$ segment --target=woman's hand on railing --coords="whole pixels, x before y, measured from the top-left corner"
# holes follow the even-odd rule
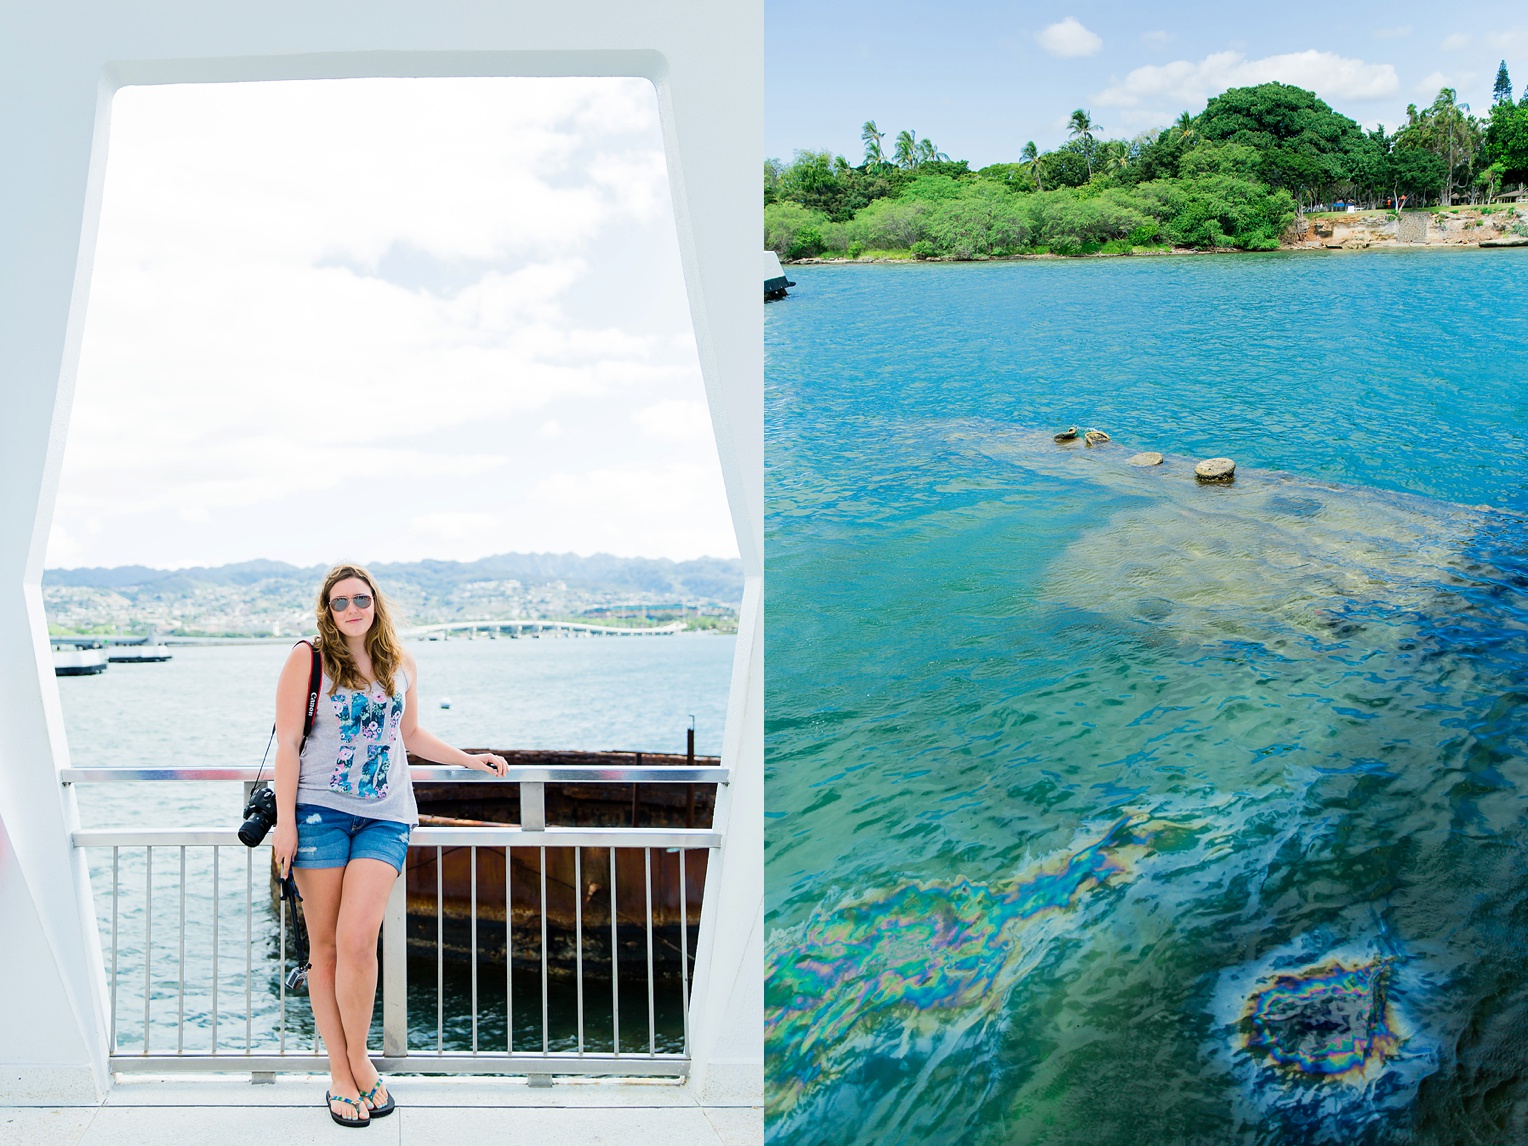
[[[298,845],[298,835],[296,825],[285,820],[279,820],[272,831],[273,856],[281,878],[285,878],[289,873],[291,863]]]
[[[476,769],[486,771],[497,776],[505,775],[508,767],[507,762],[501,757],[491,752],[467,756],[470,762],[466,766]]]

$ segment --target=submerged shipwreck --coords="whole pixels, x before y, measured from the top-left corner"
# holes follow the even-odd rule
[[[507,873],[504,847],[410,847],[406,869],[409,956],[436,959],[437,940],[447,962],[471,963],[474,948],[473,911],[475,907],[477,962],[504,966],[507,951],[517,969],[539,970],[542,938],[542,863],[545,858],[545,915],[548,973],[567,978],[576,974],[580,931],[584,974],[610,976],[612,945],[622,973],[647,967],[648,857],[643,848],[513,847]],[[703,783],[546,783],[545,822],[562,827],[712,827],[717,785]],[[652,950],[655,975],[679,977],[684,944],[680,926],[686,926],[689,958],[695,958],[708,856],[702,847],[680,855],[678,849],[650,849]],[[520,785],[415,781],[420,827],[478,827],[520,824]],[[469,752],[494,751],[515,767],[719,767],[720,757],[623,751],[515,750],[470,747]],[[430,766],[430,762],[410,756],[412,766]]]

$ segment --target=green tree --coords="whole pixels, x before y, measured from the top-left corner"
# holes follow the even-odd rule
[[[1026,143],[1021,153],[1021,162],[1027,164],[1031,173],[1037,191],[1044,191],[1042,172],[1039,162],[1040,156],[1035,142],[1031,140]]]
[[[1254,148],[1261,156],[1257,178],[1271,187],[1288,189],[1306,203],[1319,202],[1350,181],[1357,152],[1362,148],[1364,137],[1358,123],[1335,112],[1311,91],[1271,81],[1251,87],[1233,88],[1209,100],[1206,109],[1194,121],[1199,134],[1207,141],[1237,143]]]
[[[1473,180],[1475,160],[1483,139],[1479,124],[1469,113],[1469,105],[1458,103],[1456,89],[1442,88],[1430,107],[1418,112],[1414,105],[1408,106],[1408,123],[1396,134],[1397,149],[1420,148],[1431,152],[1443,162],[1440,202],[1443,206],[1452,205],[1455,186],[1469,186]]]
[[[814,232],[819,247],[822,239],[822,227],[827,221],[820,212],[814,212],[794,202],[777,202],[764,207],[765,233],[764,238],[765,248],[773,250],[783,258],[799,257],[791,253],[801,248],[802,232]]]
[[[865,249],[909,249],[917,242],[923,240],[927,216],[930,212],[930,205],[926,202],[884,198],[871,204],[859,212],[845,228],[849,242],[860,242]]]
[[[1075,139],[1042,156],[1040,161],[1045,170],[1047,182],[1053,190],[1063,187],[1081,187],[1091,179],[1091,172],[1081,146]]]
[[[1512,99],[1512,86],[1504,58],[1500,63],[1493,89],[1493,104],[1510,103]]]
[[[1080,144],[1089,179],[1092,174],[1092,163],[1095,140],[1093,132],[1094,125],[1089,112],[1081,108],[1074,110],[1069,118],[1068,129],[1069,137]]]
[[[873,165],[878,165],[886,162],[883,147],[884,133],[880,132],[872,119],[865,122],[862,128],[861,138],[865,146],[864,163],[867,168]]]
[[[1500,167],[1502,184],[1520,183],[1528,180],[1528,105],[1514,105],[1510,101],[1492,105],[1482,143],[1482,158],[1488,165]]]
[[[764,188],[764,203],[767,205],[776,201],[785,168],[779,159],[766,158],[764,162],[763,180]]]
[[[910,130],[903,130],[897,136],[894,153],[894,161],[897,166],[905,170],[909,170],[916,167],[918,163],[916,133]]]
[[[926,138],[918,141],[915,150],[917,165],[930,163],[949,162],[949,157],[946,153],[940,152],[930,139]]]

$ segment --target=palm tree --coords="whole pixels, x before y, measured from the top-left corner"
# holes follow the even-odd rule
[[[1194,117],[1185,110],[1180,115],[1173,125],[1173,129],[1177,131],[1180,137],[1186,146],[1191,147],[1199,140],[1199,134],[1194,125]]]
[[[1122,173],[1129,167],[1131,160],[1130,146],[1122,141],[1110,141],[1101,146],[1101,169],[1116,174]]]
[[[870,120],[863,125],[861,138],[865,145],[865,163],[867,167],[873,163],[878,165],[886,162],[882,144],[885,134],[879,131],[874,121]]]
[[[1456,89],[1442,88],[1433,103],[1422,116],[1422,120],[1431,120],[1434,150],[1446,163],[1443,205],[1451,205],[1454,186],[1454,175],[1456,163],[1473,161],[1475,139],[1468,104],[1458,103]]]
[[[1037,191],[1043,191],[1043,185],[1038,150],[1033,140],[1026,143],[1021,153],[1021,161],[1029,165],[1030,170],[1036,184]]]
[[[949,157],[946,153],[939,151],[930,139],[918,140],[916,147],[916,158],[919,163],[927,162],[948,161]]]
[[[916,132],[904,130],[897,135],[894,152],[894,161],[899,168],[910,169],[916,167],[918,162],[918,157],[916,153]]]
[[[1094,141],[1093,124],[1090,114],[1082,109],[1076,109],[1070,116],[1068,128],[1069,136],[1082,141],[1082,150],[1090,179],[1092,174],[1091,161]]]

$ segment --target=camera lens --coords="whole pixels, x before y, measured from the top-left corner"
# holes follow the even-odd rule
[[[251,795],[244,810],[246,818],[238,831],[238,837],[247,847],[255,847],[262,842],[277,819],[275,792],[268,787],[259,787]]]

